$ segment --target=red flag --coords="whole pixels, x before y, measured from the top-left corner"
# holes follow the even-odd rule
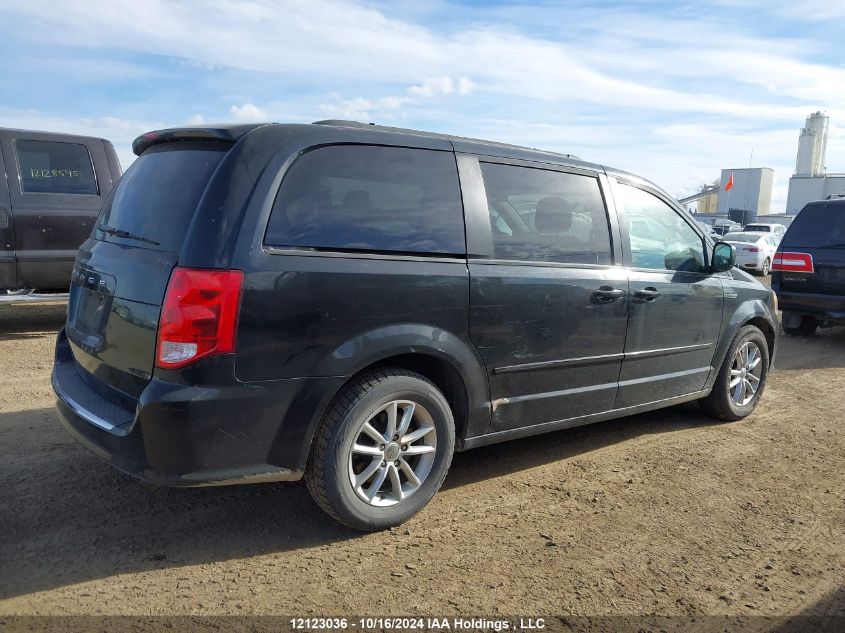
[[[733,187],[734,183],[734,179],[732,171],[730,175],[730,176],[724,188],[725,191],[728,191]]]

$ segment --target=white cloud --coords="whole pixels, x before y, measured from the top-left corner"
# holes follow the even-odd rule
[[[264,84],[317,83],[320,97],[270,104],[243,87],[243,94],[226,96],[221,113],[239,121],[278,120],[311,120],[314,108],[329,117],[390,121],[401,117],[428,122],[445,131],[558,150],[642,173],[675,192],[713,179],[723,166],[746,164],[752,146],[756,164],[774,166],[779,191],[792,171],[798,132],[808,112],[827,108],[833,122],[827,164],[845,169],[845,145],[839,138],[845,119],[845,67],[817,61],[842,47],[793,34],[763,37],[738,25],[731,10],[663,11],[659,15],[641,8],[594,8],[566,3],[518,4],[479,10],[442,4],[439,11],[484,18],[455,20],[445,29],[413,24],[414,10],[405,10],[406,20],[390,17],[394,4],[363,4],[351,1],[235,0],[169,2],[165,0],[33,0],[0,8],[0,22],[21,24],[19,37],[81,49],[86,59],[111,48],[174,59],[189,66],[268,77]],[[842,14],[841,3],[811,0],[812,7],[782,0],[751,0],[752,10],[761,16],[786,15],[809,21]],[[719,0],[747,11],[741,0]]]
[[[461,95],[468,95],[475,91],[476,86],[474,82],[467,77],[460,77],[457,82],[456,91]]]
[[[416,96],[429,98],[439,95],[449,95],[455,93],[462,95],[469,95],[475,90],[475,84],[467,77],[459,77],[456,81],[448,76],[442,76],[440,77],[428,78],[421,84],[412,86],[407,89],[407,93]]]
[[[202,125],[205,121],[205,120],[202,114],[195,114],[188,119],[187,122],[188,125]]]
[[[463,96],[469,95],[475,88],[475,84],[467,77],[461,77],[456,80],[446,76],[427,79],[419,85],[412,85],[405,90],[406,95],[374,98],[366,98],[358,97],[350,99],[345,99],[335,93],[331,95],[333,102],[321,104],[318,108],[328,116],[344,119],[363,120],[369,120],[373,118],[391,119],[396,116],[396,111],[406,106],[419,104],[420,100],[431,99],[435,97],[456,94]]]
[[[672,112],[721,114],[751,118],[781,118],[789,111],[776,103],[739,97],[711,82],[702,82],[690,90],[680,90],[665,80],[670,77],[720,77],[759,87],[774,87],[775,93],[832,104],[845,102],[845,69],[795,60],[795,39],[769,40],[751,37],[723,22],[646,18],[633,11],[611,13],[599,35],[556,42],[490,27],[440,32],[391,18],[373,8],[352,3],[315,0],[308,2],[219,2],[210,7],[196,0],[177,3],[149,0],[144,2],[32,0],[14,12],[39,18],[27,28],[36,30],[36,36],[79,46],[114,46],[185,59],[215,67],[329,77],[361,77],[369,81],[406,82],[408,77],[430,77],[411,91],[416,95],[471,93],[474,80],[502,94],[520,98],[571,100]],[[634,77],[618,70],[633,65],[660,72]],[[707,46],[701,46],[701,33],[707,33]],[[530,8],[542,18],[545,8]],[[583,14],[601,17],[601,12]]]
[[[372,118],[371,113],[377,113],[381,118],[401,108],[405,105],[413,102],[411,98],[391,96],[373,99],[367,99],[358,97],[350,99],[344,99],[338,94],[330,95],[335,102],[318,105],[320,111],[327,116],[333,118],[352,120],[368,120]]]
[[[845,3],[827,0],[803,0],[799,3],[792,0],[718,0],[718,4],[746,12],[751,11],[760,13],[769,12],[794,20],[810,22],[827,22],[832,20],[845,18]]]
[[[238,122],[243,122],[250,123],[267,121],[269,116],[260,108],[251,103],[246,103],[240,106],[236,105],[232,105],[229,112],[233,119]]]

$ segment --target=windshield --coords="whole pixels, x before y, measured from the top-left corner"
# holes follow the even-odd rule
[[[790,226],[783,240],[783,245],[792,248],[804,247],[821,248],[842,248],[845,243],[845,205],[824,202],[809,205],[802,210]]]
[[[105,241],[116,241],[171,252],[179,252],[199,201],[212,174],[225,153],[225,149],[215,145],[196,143],[173,143],[152,148],[136,160],[122,177],[104,205],[94,236]]]

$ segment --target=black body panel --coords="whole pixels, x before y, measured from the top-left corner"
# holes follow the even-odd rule
[[[120,176],[120,167],[112,144],[102,139],[22,130],[0,129],[0,149],[5,167],[5,177],[0,169],[0,178],[8,181],[0,185],[0,232],[0,288],[32,288],[42,290],[67,289],[77,249],[89,235],[103,202]],[[63,170],[36,169],[26,174],[20,160],[22,144],[30,142],[53,144],[58,147],[78,147],[88,158],[88,168],[92,171],[93,187],[74,193],[49,193],[49,187],[27,190],[32,181],[28,177],[37,172],[41,180],[51,180],[51,172],[67,173]],[[14,283],[7,272],[10,252],[14,260]],[[8,217],[11,230],[2,229],[4,214]],[[7,184],[8,198],[4,199],[3,190]]]
[[[630,305],[624,360],[619,378],[620,383],[615,408],[624,408],[704,390],[713,363],[715,347],[721,329],[721,319],[712,317],[722,315],[723,299],[722,283],[719,277],[694,273],[646,271],[633,269],[630,273]],[[645,290],[658,293],[655,298],[639,298],[638,291]]]
[[[157,330],[161,304],[171,272],[178,257],[174,254],[90,239],[82,245],[74,268],[68,305],[67,335],[79,365],[99,379],[104,386],[108,385],[135,398],[139,396],[152,377]]]
[[[17,287],[17,278],[15,262],[14,238],[11,207],[7,182],[5,175],[6,171],[2,151],[0,151],[0,290]]]
[[[613,409],[623,355],[627,314],[627,278],[622,267],[577,268],[565,266],[471,263],[472,289],[470,319],[473,339],[490,373],[490,389],[493,406],[492,432],[576,417]],[[596,300],[595,292],[602,288],[622,290],[619,298],[608,301]]]
[[[53,378],[63,422],[81,442],[119,468],[143,478],[178,486],[298,478],[305,467],[313,434],[327,406],[351,376],[374,366],[395,365],[425,374],[445,392],[455,413],[459,449],[642,411],[706,395],[735,332],[749,321],[769,330],[772,356],[775,345],[772,293],[738,270],[727,274],[653,272],[630,269],[630,254],[603,168],[571,157],[470,140],[360,124],[239,126],[199,130],[202,135],[229,144],[196,209],[180,251],[172,254],[144,246],[94,240],[86,242],[77,259],[82,279],[106,280],[102,292],[75,283],[66,335],[60,335]],[[266,229],[285,175],[300,156],[321,146],[359,144],[434,150],[455,155],[466,234],[466,254],[378,252],[361,248],[295,248],[265,244]],[[606,204],[612,263],[587,265],[493,259],[490,216],[477,156],[524,166],[544,165],[555,170],[589,175],[599,185]],[[235,269],[245,273],[235,353],[209,357],[178,371],[153,367],[158,314],[173,267]],[[138,150],[159,151],[164,144],[196,142],[193,131],[173,130],[137,142]],[[656,285],[661,287],[661,301],[640,306],[631,293]]]

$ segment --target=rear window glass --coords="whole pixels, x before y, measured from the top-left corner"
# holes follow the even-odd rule
[[[845,205],[841,204],[826,203],[809,205],[802,210],[790,226],[782,242],[790,247],[810,247],[821,248],[829,246],[842,247],[845,243]]]
[[[403,148],[348,145],[325,147],[308,152],[295,162],[286,175],[273,207],[265,239],[267,245],[323,249],[458,254],[466,253],[461,199],[455,160],[451,152]]]
[[[81,144],[60,142],[17,139],[15,145],[20,172],[22,193],[39,193],[93,195],[99,195],[97,183],[90,155],[87,147]]]
[[[487,198],[495,258],[501,259],[557,262],[562,263],[611,264],[611,246],[606,211],[597,178],[588,176],[541,169],[482,162],[481,166]]]
[[[745,230],[749,231],[762,232],[770,232],[774,229],[766,225],[755,225],[751,224],[746,226]]]
[[[758,234],[732,233],[727,233],[723,238],[724,241],[732,241],[744,243],[755,243],[760,240],[762,236]]]
[[[108,228],[115,231],[127,232],[140,239],[130,239],[98,230],[98,237],[106,241],[117,241],[138,246],[173,252],[179,252],[200,199],[215,169],[225,154],[226,146],[179,143],[154,147],[143,154],[130,166],[108,198],[101,213],[98,228]]]

